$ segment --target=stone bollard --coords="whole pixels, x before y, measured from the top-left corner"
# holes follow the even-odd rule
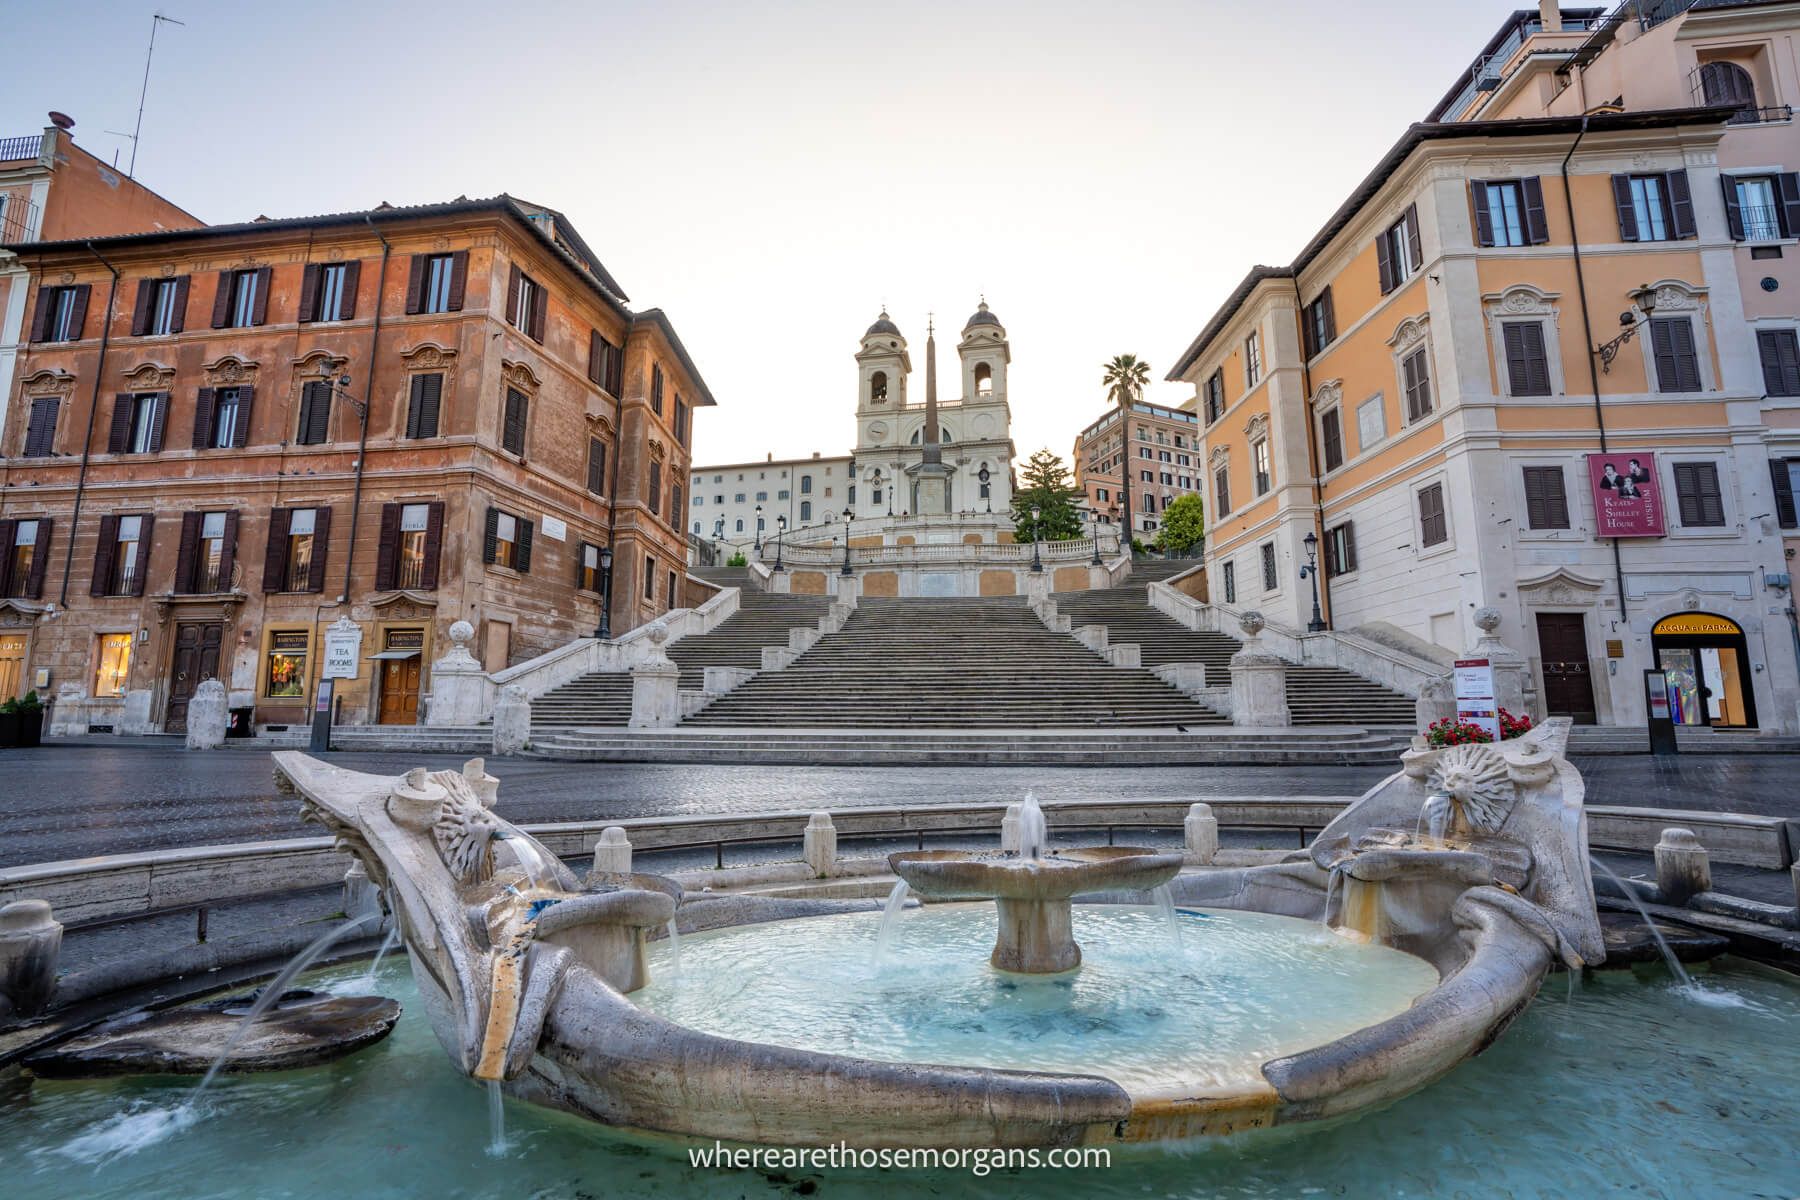
[[[1279,728],[1291,726],[1292,720],[1286,697],[1286,661],[1263,647],[1259,636],[1266,622],[1260,612],[1246,611],[1238,617],[1244,636],[1242,648],[1230,659],[1233,723],[1241,727]]]
[[[224,744],[229,716],[228,695],[222,682],[215,678],[201,681],[190,699],[186,719],[186,747],[191,750],[216,750]]]
[[[51,904],[42,900],[24,898],[0,907],[0,1024],[40,1015],[47,1007],[55,989],[63,926],[53,918]]]
[[[379,890],[369,878],[361,861],[355,861],[346,872],[343,881],[343,910],[347,918],[354,920],[381,912]]]
[[[1708,853],[1691,830],[1680,827],[1664,828],[1654,851],[1657,885],[1664,903],[1683,907],[1694,894],[1711,890],[1712,885]]]
[[[1017,802],[1007,805],[1001,824],[1001,852],[1006,853],[1019,853],[1021,846],[1021,817],[1022,805]]]
[[[837,834],[829,813],[816,811],[811,816],[804,831],[803,842],[803,855],[806,863],[817,877],[826,877],[835,873],[837,853]]]
[[[1211,864],[1216,858],[1219,847],[1219,824],[1208,803],[1192,803],[1184,822],[1184,836],[1186,856],[1190,861],[1202,864]]]
[[[502,689],[493,714],[493,752],[497,755],[511,755],[525,749],[530,740],[531,724],[531,704],[523,688],[516,685],[508,685]]]
[[[633,850],[624,829],[618,826],[609,826],[603,830],[595,846],[591,874],[595,875],[616,874],[629,874],[632,869],[632,858]]]

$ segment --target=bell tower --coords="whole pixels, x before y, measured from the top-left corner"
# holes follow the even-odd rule
[[[884,309],[864,335],[856,359],[858,363],[858,410],[859,426],[877,414],[887,414],[887,428],[894,428],[894,416],[905,406],[907,377],[911,369],[906,340]]]
[[[987,401],[1004,401],[1006,394],[1006,375],[1011,356],[1005,330],[983,298],[978,309],[966,322],[958,349],[962,367],[964,404],[972,404]]]

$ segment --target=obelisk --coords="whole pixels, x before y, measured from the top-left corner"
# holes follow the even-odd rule
[[[928,317],[928,335],[926,351],[926,409],[922,443],[922,460],[915,470],[914,489],[914,512],[920,515],[936,515],[950,512],[951,498],[950,482],[953,471],[942,462],[938,416],[934,325]]]

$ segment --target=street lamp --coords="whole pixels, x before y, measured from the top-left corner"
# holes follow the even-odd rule
[[[853,575],[850,558],[850,546],[851,524],[854,514],[851,508],[847,506],[842,513],[845,531],[844,540],[844,560],[841,573],[844,577]]]
[[[1595,352],[1601,359],[1603,373],[1609,373],[1611,364],[1621,347],[1634,336],[1642,324],[1647,324],[1656,307],[1656,293],[1651,287],[1641,286],[1627,294],[1646,319],[1640,324],[1629,310],[1618,315],[1620,324],[1625,327],[1617,337],[1595,348]]]
[[[1098,536],[1100,521],[1100,514],[1091,507],[1088,511],[1088,519],[1093,541],[1093,553],[1090,565],[1098,566],[1103,564],[1099,548]]]
[[[762,504],[757,504],[754,509],[755,517],[754,551],[756,556],[760,559],[761,553],[761,534],[764,527]]]
[[[782,536],[785,532],[787,521],[786,514],[777,516],[778,530],[776,541],[777,551],[777,560],[773,567],[773,571],[780,572],[784,570],[782,559]]]
[[[1326,627],[1322,617],[1319,598],[1317,553],[1318,549],[1318,539],[1315,532],[1309,531],[1303,540],[1308,562],[1300,568],[1301,579],[1310,579],[1312,586],[1312,616],[1307,628],[1311,632],[1323,632]]]
[[[596,639],[603,641],[610,640],[610,590],[613,555],[611,547],[602,547],[599,558],[601,571],[601,603],[598,626],[595,633]]]
[[[981,492],[986,502],[986,511],[992,514],[990,481],[991,473],[985,462],[978,471],[978,477],[981,487]]]
[[[1041,506],[1034,503],[1030,509],[1033,525],[1033,559],[1030,569],[1032,573],[1042,573],[1043,569],[1040,553],[1041,525]]]

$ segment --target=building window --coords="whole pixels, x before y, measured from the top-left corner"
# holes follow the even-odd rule
[[[1225,410],[1225,397],[1222,370],[1217,370],[1208,379],[1205,385],[1205,418],[1208,425],[1218,420]],[[1143,456],[1148,457],[1149,450],[1141,450]],[[1139,429],[1140,438],[1144,436],[1144,431]]]
[[[1266,593],[1274,591],[1279,587],[1279,580],[1275,547],[1273,542],[1265,542],[1260,547],[1263,589]]]
[[[429,439],[438,436],[444,374],[433,372],[411,375],[406,434],[407,439]]]
[[[803,475],[800,480],[800,491],[802,495],[811,495],[813,488],[813,481],[811,475]]]
[[[652,512],[660,512],[662,483],[662,464],[658,462],[652,462],[649,469],[648,506]],[[758,501],[766,499],[766,493],[758,493]]]
[[[598,593],[601,589],[600,547],[586,542],[581,542],[578,555],[576,585],[578,590]],[[695,534],[699,534],[699,526],[696,522]]]
[[[510,568],[521,573],[529,573],[533,536],[533,523],[491,506],[487,511],[484,545],[484,563]]]
[[[408,311],[432,314],[460,310],[462,288],[458,287],[458,257],[466,263],[466,254],[441,253],[414,257],[414,268],[418,278],[417,303]]]
[[[178,562],[177,591],[198,594],[211,594],[231,590],[232,547],[236,528],[235,513],[216,511],[185,514],[181,553],[182,562]]]
[[[735,520],[735,532],[742,534],[745,530],[745,522],[741,517]]]
[[[268,654],[264,693],[269,698],[304,698],[306,689],[309,634],[305,630],[293,631],[275,631],[270,634],[270,648]]]
[[[678,593],[678,576],[674,570],[668,570],[666,576],[665,608],[676,608],[679,602]]]
[[[1256,440],[1252,445],[1252,457],[1254,469],[1254,482],[1256,494],[1260,496],[1267,494],[1271,486],[1270,456],[1268,440],[1265,438]],[[1162,477],[1164,483],[1172,483],[1172,478],[1166,474]]]
[[[1523,472],[1528,527],[1532,529],[1568,529],[1570,526],[1563,471],[1559,466],[1525,466]]]
[[[1353,522],[1346,522],[1327,529],[1324,541],[1326,575],[1331,577],[1356,571],[1356,554]]]
[[[153,518],[144,516],[106,516],[102,522],[91,592],[97,596],[140,596],[144,593],[145,573]]]
[[[1434,483],[1418,491],[1417,496],[1422,547],[1429,547],[1441,544],[1448,540],[1447,524],[1442,483]]]
[[[800,505],[800,519],[803,523],[812,521],[812,505],[810,501],[802,501]],[[879,491],[877,491],[875,502],[879,504],[881,500]]]
[[[644,564],[643,598],[647,601],[655,601],[655,579],[656,563],[653,555],[646,554]]]
[[[288,512],[288,527],[285,542],[286,563],[282,591],[301,592],[311,590],[310,584],[315,551],[316,509],[296,509]]]
[[[1141,496],[1142,511],[1147,514],[1151,514],[1155,513],[1157,508],[1154,494],[1146,493]]]
[[[134,313],[134,336],[163,336],[183,331],[189,278],[181,276],[143,280],[140,284],[138,308]]]
[[[433,590],[438,584],[438,565],[443,519],[443,502],[384,505],[378,553],[376,588],[382,591],[401,589]]]
[[[96,668],[93,694],[97,698],[120,698],[124,696],[128,679],[132,648],[132,635],[128,633],[103,633],[96,638]]]
[[[40,288],[30,341],[37,342],[68,342],[81,340],[91,286],[80,285]]]
[[[272,268],[254,268],[220,272],[213,324],[215,328],[260,326],[265,322],[266,316],[269,284],[272,274]]]
[[[313,380],[302,385],[299,423],[296,432],[296,443],[302,445],[322,444],[328,441],[333,384],[324,380]]]
[[[501,443],[504,450],[523,457],[525,452],[529,402],[524,393],[508,387],[505,398]]]
[[[1674,463],[1674,477],[1681,523],[1685,527],[1722,527],[1726,524],[1717,466],[1711,462]]]
[[[590,437],[589,442],[587,466],[587,490],[592,494],[598,496],[605,495],[606,446],[602,438]],[[722,503],[723,498],[719,497],[718,502]]]
[[[1432,412],[1432,399],[1428,360],[1426,348],[1422,346],[1406,356],[1402,362],[1402,377],[1406,403],[1407,418],[1409,422],[1419,421]]]
[[[1303,311],[1302,330],[1305,355],[1310,359],[1319,353],[1336,338],[1335,311],[1330,287],[1326,287],[1316,299],[1305,306]]]
[[[1769,464],[1775,496],[1777,521],[1781,528],[1792,529],[1800,526],[1800,512],[1796,508],[1796,494],[1800,492],[1800,458],[1784,459],[1771,459]]]
[[[1254,388],[1262,377],[1262,355],[1261,357],[1259,331],[1252,330],[1247,336],[1244,345],[1244,354],[1246,389]],[[1176,445],[1181,445],[1180,435],[1176,435]]]
[[[22,448],[22,457],[50,457],[54,452],[54,437],[60,406],[60,399],[56,397],[40,397],[31,399],[26,436]]]
[[[303,279],[299,320],[303,322],[317,321],[326,322],[346,320],[354,316],[354,298],[351,263],[309,264]]]
[[[515,267],[511,271],[509,283],[508,316],[509,322],[535,340],[542,342],[544,334],[543,326],[548,296],[541,284]]]
[[[608,340],[597,331],[593,331],[590,336],[590,357],[588,371],[590,380],[615,397],[621,393],[623,354],[622,349]]]
[[[161,451],[167,407],[165,392],[141,392],[120,395],[115,402],[113,426],[109,438],[109,453],[153,453]]]
[[[250,389],[234,387],[199,390],[196,406],[196,448],[216,449],[243,447],[247,442]]]
[[[678,443],[685,445],[687,438],[687,430],[689,411],[685,400],[677,393],[674,408],[674,435]]]
[[[1414,274],[1422,264],[1422,254],[1416,205],[1409,205],[1400,219],[1381,234],[1376,243],[1381,290],[1383,294],[1391,293]]]
[[[1614,175],[1612,181],[1622,241],[1659,241],[1692,237],[1696,234],[1692,201],[1685,169],[1658,174]]]
[[[1758,330],[1758,346],[1767,394],[1774,396],[1800,396],[1800,334],[1793,329]],[[54,423],[54,410],[49,420]],[[34,422],[37,416],[34,406]]]
[[[651,384],[650,399],[652,410],[659,417],[663,414],[664,378],[662,368],[658,365],[653,365]]]
[[[1225,601],[1228,604],[1235,604],[1237,600],[1235,578],[1235,562],[1227,561],[1223,566],[1223,585]]]
[[[1778,175],[1731,177],[1723,179],[1728,225],[1731,236],[1736,240],[1761,241],[1800,236],[1800,174],[1790,172]]]
[[[1222,516],[1231,510],[1230,498],[1229,477],[1228,467],[1220,467],[1214,472],[1217,515]]]
[[[1362,403],[1357,410],[1357,420],[1359,435],[1359,450],[1367,452],[1386,437],[1384,398],[1379,394]]]
[[[1692,320],[1686,316],[1678,317],[1654,317],[1649,321],[1650,345],[1655,363],[1658,391],[1672,393],[1698,392],[1702,386]]]
[[[681,484],[671,484],[670,489],[669,522],[672,526],[678,524],[679,519],[678,515],[683,503],[683,490]]]
[[[1508,394],[1515,397],[1552,395],[1543,321],[1525,321],[1505,321],[1501,324],[1508,379]]]
[[[44,521],[29,519],[0,522],[0,533],[10,528],[10,545],[0,546],[7,558],[0,564],[0,596],[19,598],[35,598],[34,581],[40,588],[46,547],[39,545]]]
[[[1730,118],[1728,123],[1743,123],[1757,121],[1758,111],[1754,83],[1748,71],[1738,64],[1726,60],[1703,63],[1699,69],[1699,81],[1703,102],[1707,106],[1735,105],[1738,111]]]
[[[790,499],[790,491],[787,489],[780,489],[777,493],[777,499],[781,501],[785,501]]]
[[[1342,466],[1344,459],[1340,410],[1335,407],[1322,414],[1320,419],[1322,444],[1325,470],[1329,472]]]
[[[1515,247],[1548,242],[1548,230],[1540,180],[1536,176],[1518,180],[1478,180],[1471,183],[1476,219],[1478,244],[1482,246]]]

